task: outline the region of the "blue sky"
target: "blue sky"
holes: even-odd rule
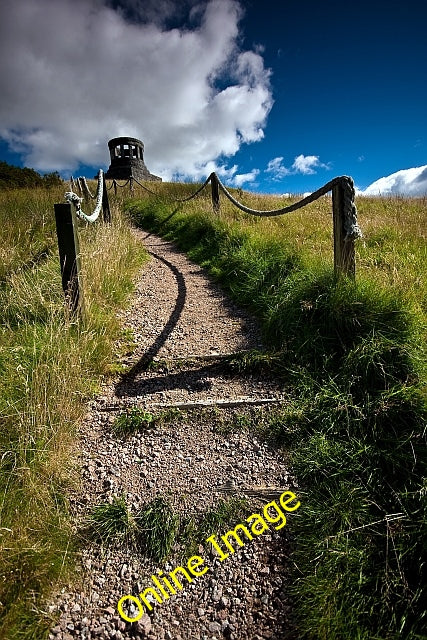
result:
[[[257,41],[265,46],[263,56],[266,66],[273,70],[272,81],[274,105],[269,116],[264,139],[254,155],[261,168],[270,158],[282,156],[287,168],[298,155],[316,156],[331,169],[319,169],[316,174],[290,176],[285,179],[290,189],[313,190],[326,175],[351,174],[361,190],[379,178],[403,169],[425,165],[427,161],[427,38],[424,30],[427,20],[427,4],[424,0],[404,2],[378,0],[350,2],[277,2],[266,0],[262,3],[246,2],[245,41],[249,46]],[[261,3],[265,11],[258,10]]]
[[[424,168],[388,180],[388,189],[410,190],[416,175],[418,192],[427,192],[427,127],[426,120],[427,4],[426,0],[335,2],[272,0],[179,0],[3,0],[0,9],[0,55],[5,62],[0,73],[0,160],[33,167],[41,172],[58,170],[63,175],[93,175],[96,169],[109,167],[107,139],[120,135],[136,136],[145,142],[145,160],[150,171],[167,179],[199,181],[216,169],[226,184],[263,192],[302,193],[316,189],[336,175],[351,175],[361,191],[382,177],[416,167]]]

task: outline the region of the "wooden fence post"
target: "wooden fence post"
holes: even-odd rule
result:
[[[84,312],[83,297],[83,293],[81,287],[81,270],[79,245],[76,222],[76,216],[71,204],[54,204],[55,216],[63,290],[65,294],[66,300],[71,316],[76,316],[78,312],[82,317]]]
[[[113,179],[113,183],[114,191],[115,196],[117,196],[117,183],[115,179]]]
[[[108,193],[106,185],[105,177],[103,175],[103,192],[102,197],[103,217],[104,223],[111,223],[111,213],[109,204]]]
[[[333,220],[334,246],[334,268],[336,276],[344,275],[354,279],[355,277],[355,254],[354,237],[345,238],[346,234],[344,226],[344,189],[342,184],[339,183],[333,187],[332,192]]]
[[[218,179],[215,173],[213,172],[210,177],[211,181],[212,204],[214,213],[220,214],[220,205],[219,186]]]
[[[133,178],[132,175],[129,179],[130,187],[130,193],[133,193],[134,191]]]

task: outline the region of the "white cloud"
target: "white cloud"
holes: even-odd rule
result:
[[[282,157],[276,157],[268,162],[266,173],[270,173],[273,180],[280,180],[291,173],[289,169],[284,166],[283,162],[284,158]]]
[[[319,156],[305,156],[301,154],[295,158],[294,161],[290,168],[287,168],[283,163],[284,157],[277,157],[269,161],[267,166],[266,173],[270,173],[273,180],[277,181],[282,179],[288,175],[303,174],[305,175],[317,173],[317,169],[329,169],[330,165],[320,162]]]
[[[329,169],[329,166],[323,163],[321,163],[318,156],[305,156],[301,154],[295,158],[292,168],[294,173],[299,173],[307,175],[317,173],[316,169],[324,168],[325,169]]]
[[[243,174],[236,174],[234,177],[232,183],[233,181],[234,186],[239,187],[246,183],[253,183],[256,179],[260,172],[259,169],[253,169],[251,172]]]
[[[410,196],[421,196],[427,194],[427,165],[419,167],[407,169],[398,171],[388,176],[379,179],[370,185],[363,191],[358,190],[358,194],[367,196],[376,195],[396,195],[398,194]]]
[[[204,181],[212,172],[216,172],[217,174],[223,181],[232,182],[238,170],[238,164],[228,167],[222,163],[218,163],[212,160],[195,167],[192,175],[190,176],[184,172],[176,172],[174,175],[174,179],[184,181],[188,180],[188,178],[198,181]]]
[[[270,75],[259,52],[240,50],[239,19],[243,10],[236,0],[206,0],[196,6],[195,0],[186,0],[180,8],[180,14],[192,4],[190,22],[182,29],[165,27],[171,1],[121,0],[118,11],[108,7],[106,0],[2,0],[0,11],[0,56],[3,62],[0,78],[0,136],[23,155],[25,163],[39,170],[73,171],[81,164],[97,167],[109,166],[107,140],[123,134],[143,139],[146,148],[145,159],[150,171],[169,180],[176,174],[195,179],[205,178],[218,159],[234,155],[242,144],[261,140],[272,101]],[[228,87],[217,89],[217,79],[231,78]],[[146,22],[137,22],[143,14]]]

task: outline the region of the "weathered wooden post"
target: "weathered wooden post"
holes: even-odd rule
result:
[[[211,183],[212,203],[214,213],[220,214],[220,205],[219,186],[218,179],[215,172],[212,172],[210,178]]]
[[[115,179],[113,179],[113,183],[114,191],[115,196],[117,196],[117,183]]]
[[[347,236],[345,228],[345,190],[342,180],[332,188],[333,223],[334,243],[334,268],[336,276],[344,275],[354,279],[355,277],[355,249],[353,236]]]
[[[130,187],[130,193],[132,194],[134,191],[133,178],[132,175],[129,179]]]
[[[81,284],[81,270],[79,245],[76,222],[76,216],[71,204],[54,204],[55,216],[63,290],[65,294],[66,300],[71,316],[75,316],[79,313],[82,317],[84,312],[83,295]]]
[[[104,223],[111,223],[111,213],[109,204],[108,193],[106,185],[105,177],[103,174],[103,190],[102,199],[103,215],[103,219]]]

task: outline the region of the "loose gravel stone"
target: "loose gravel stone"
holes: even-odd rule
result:
[[[269,408],[250,408],[192,409],[158,428],[147,428],[124,438],[117,437],[111,428],[119,408],[135,404],[152,411],[154,406],[185,401],[210,401],[268,397],[282,399],[287,396],[278,382],[265,376],[237,376],[226,372],[218,356],[252,348],[262,348],[260,332],[254,320],[228,300],[201,268],[194,264],[171,244],[151,235],[135,231],[152,255],[139,278],[131,304],[120,316],[124,327],[133,331],[137,347],[121,361],[131,369],[126,377],[105,384],[100,395],[92,402],[80,431],[80,450],[76,460],[81,470],[81,487],[69,495],[76,533],[84,531],[91,508],[101,502],[112,502],[114,497],[123,496],[133,512],[158,495],[167,495],[174,509],[182,516],[197,516],[230,495],[248,496],[254,511],[296,485],[279,452],[240,426]],[[80,553],[80,573],[75,582],[52,597],[47,606],[51,612],[58,611],[58,622],[49,632],[53,640],[108,638],[119,640],[153,639],[194,640],[274,638],[295,638],[289,618],[290,604],[286,591],[288,558],[291,541],[291,521],[279,533],[273,529],[240,547],[222,563],[203,540],[198,550],[210,570],[161,603],[157,603],[137,622],[127,623],[118,615],[117,602],[126,594],[137,595],[152,585],[151,576],[161,569],[166,573],[188,562],[180,556],[158,566],[133,547],[117,541],[103,547],[90,540]],[[129,615],[134,618],[139,610],[131,605]],[[280,488],[271,494],[271,487]]]

